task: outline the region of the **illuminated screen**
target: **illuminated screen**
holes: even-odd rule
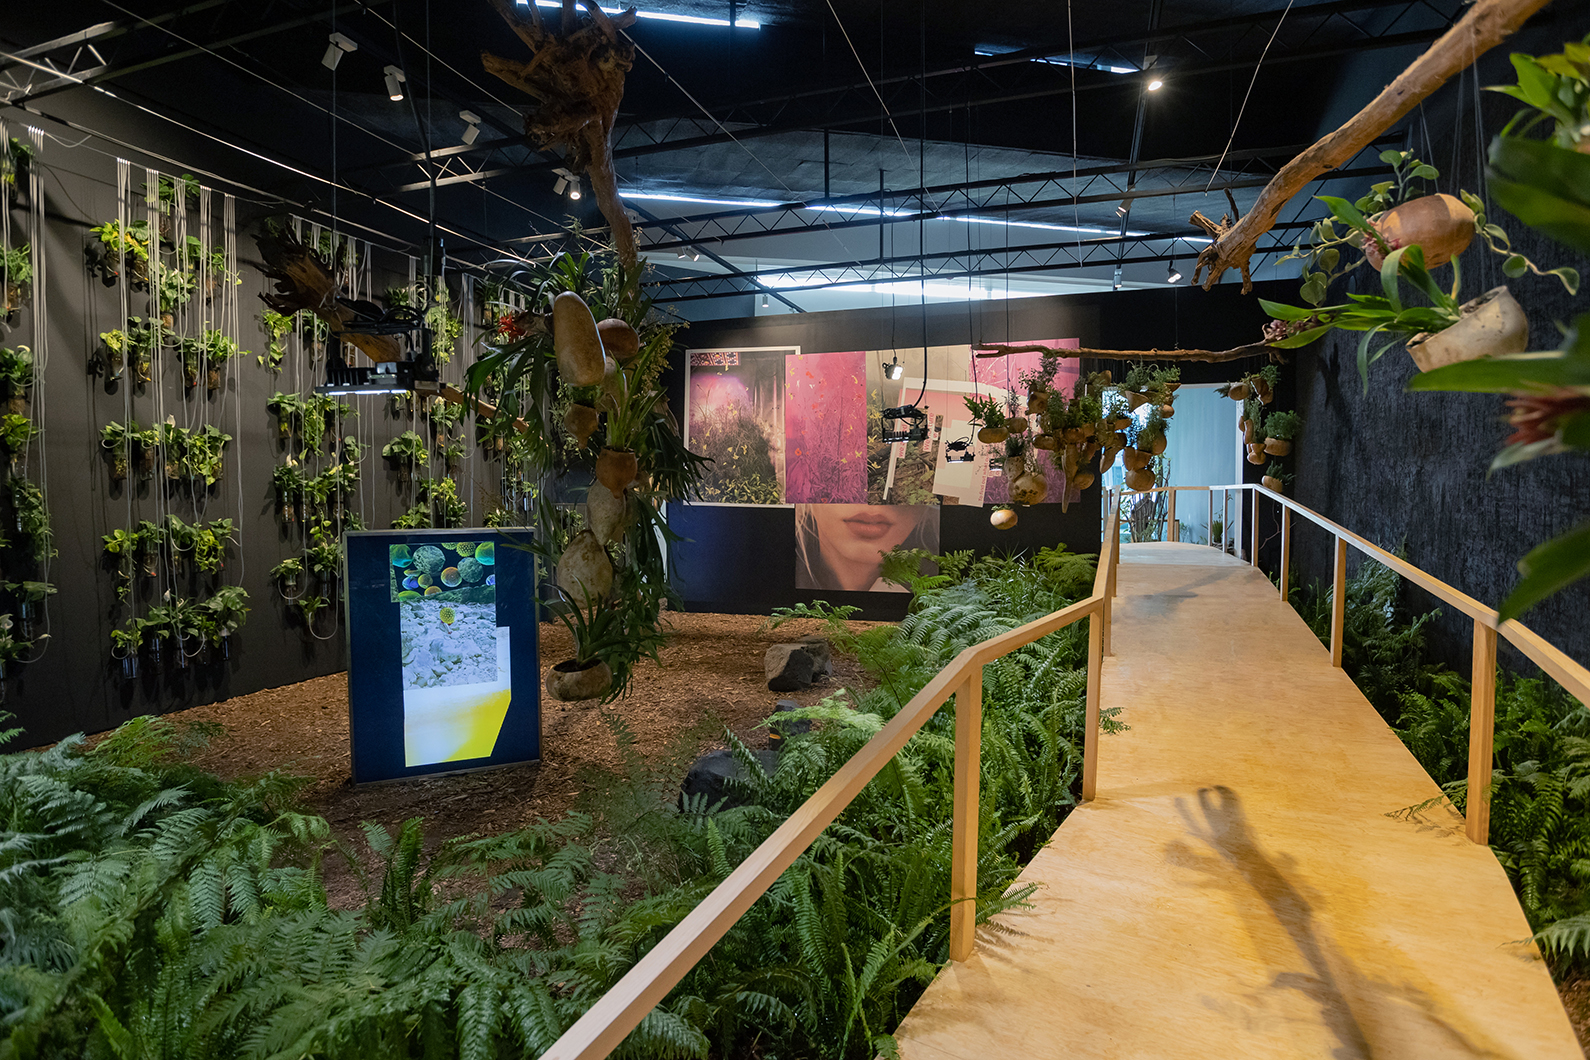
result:
[[[526,534],[491,531],[437,530],[348,533],[346,593],[349,658],[349,697],[354,780],[360,782],[529,761],[539,758],[539,669],[534,595],[535,565]]]

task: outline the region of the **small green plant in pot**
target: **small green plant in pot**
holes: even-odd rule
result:
[[[1279,461],[1271,461],[1268,466],[1262,479],[1262,485],[1276,493],[1283,493],[1286,485],[1292,481],[1293,476],[1285,472],[1283,464]]]
[[[1301,418],[1298,413],[1289,411],[1272,412],[1263,419],[1264,441],[1263,446],[1265,453],[1274,456],[1285,456],[1290,454],[1293,440],[1301,426]]]
[[[972,415],[972,423],[979,425],[978,440],[987,444],[998,444],[1004,442],[1009,435],[1005,410],[1001,404],[992,398],[979,395],[967,395],[964,400],[967,408]]]
[[[621,613],[603,600],[593,600],[588,608],[579,607],[568,594],[559,588],[565,603],[556,613],[570,633],[574,643],[575,657],[554,665],[548,675],[546,687],[551,698],[568,702],[602,698],[611,690],[614,674],[602,655],[623,647],[627,644]]]

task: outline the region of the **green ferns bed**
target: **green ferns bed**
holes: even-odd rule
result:
[[[1590,712],[1549,679],[1525,677],[1503,671],[1497,683],[1490,842],[1514,884],[1526,915],[1559,974],[1590,962]],[[1401,580],[1391,569],[1367,560],[1347,585],[1343,666],[1460,813],[1466,806],[1470,681],[1427,658],[1425,628],[1436,614],[1410,615],[1399,605]],[[1296,594],[1296,607],[1323,642],[1329,644],[1330,594],[1317,588]],[[1429,807],[1409,807],[1406,816]]]
[[[753,779],[736,789],[733,809],[677,802],[679,778],[695,742],[685,739],[670,763],[639,755],[619,716],[610,719],[628,763],[621,774],[587,778],[586,811],[521,831],[428,844],[417,818],[394,835],[367,824],[369,858],[332,842],[325,821],[294,809],[295,782],[281,775],[229,785],[184,763],[191,730],[162,719],[136,719],[90,750],[81,739],[0,758],[0,1057],[228,1058],[233,1057],[535,1057],[962,648],[1085,596],[1094,560],[1046,550],[1030,561],[939,557],[939,575],[907,576],[919,557],[901,557],[890,569],[915,590],[906,622],[851,634],[842,609],[799,608],[776,619],[816,614],[880,683],[862,697],[838,694],[798,715],[819,722],[814,732],[786,739],[777,772],[766,777],[747,748],[728,738]],[[895,1052],[888,1034],[947,957],[953,708],[930,722],[618,1050],[622,1057],[869,1058]],[[1085,686],[1085,625],[1077,624],[987,667],[978,917],[1023,903],[1029,891],[1007,889],[1076,800]],[[324,857],[347,857],[367,886],[362,909],[328,909],[321,870]]]

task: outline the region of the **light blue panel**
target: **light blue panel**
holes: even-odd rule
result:
[[[1170,485],[1181,486],[1227,485],[1241,480],[1241,454],[1237,424],[1240,417],[1240,403],[1218,396],[1212,386],[1183,386],[1175,393],[1175,414],[1167,435]],[[1184,524],[1183,541],[1208,543],[1208,502],[1203,495],[1183,493],[1178,496],[1178,521]],[[1216,503],[1218,519],[1219,498],[1217,494]]]

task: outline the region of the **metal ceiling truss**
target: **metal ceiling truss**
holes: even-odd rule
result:
[[[668,115],[625,115],[614,141],[613,158],[624,159],[803,131],[876,127],[895,112],[901,120],[994,105],[1042,100],[1071,94],[1071,79],[1058,68],[1036,60],[1069,54],[1065,46],[1044,46],[926,72],[874,80],[885,106],[867,81],[800,91],[756,100],[707,104],[716,121],[695,110]],[[1341,55],[1428,42],[1442,34],[1457,17],[1454,0],[1341,0],[1291,9],[1286,25],[1303,29],[1300,37],[1270,51],[1265,67],[1318,62]],[[1118,35],[1077,43],[1076,53],[1092,55],[1102,50],[1182,40],[1198,51],[1191,38],[1208,31],[1244,26],[1272,28],[1279,10],[1169,27],[1151,34]],[[1251,70],[1257,56],[1212,60],[1167,68],[1178,79]],[[446,155],[471,155],[536,145],[524,135],[443,150]],[[518,173],[552,170],[553,162],[527,160],[515,165],[477,168],[468,179],[477,180]],[[1117,90],[1134,83],[1117,75],[1098,74],[1076,83],[1077,93]],[[1400,9],[1385,25],[1371,31],[1345,16],[1350,11]],[[359,167],[349,173],[411,167],[425,161],[422,153]],[[1353,39],[1315,43],[1320,32],[1335,21],[1350,27]],[[1433,23],[1400,32],[1392,31],[1418,11],[1433,16]],[[934,101],[922,106],[916,94],[929,82]],[[407,182],[385,190],[416,190],[427,183]]]
[[[646,282],[651,299],[662,304],[770,292],[777,296],[780,291],[797,297],[803,293],[859,285],[931,282],[962,278],[1097,268],[1106,270],[1117,264],[1141,264],[1192,257],[1193,251],[1173,247],[1186,237],[1172,233],[1154,233],[1141,236],[1106,236],[1037,245],[967,249],[921,255],[915,254],[788,268],[668,277]],[[1313,228],[1313,220],[1279,223],[1271,230],[1297,230]],[[1272,244],[1257,251],[1254,257],[1291,251],[1291,244]],[[912,272],[903,267],[918,266]]]

